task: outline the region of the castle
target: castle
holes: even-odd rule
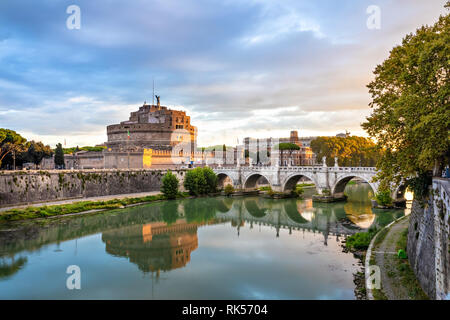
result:
[[[290,137],[277,139],[273,138],[261,139],[245,138],[243,146],[237,146],[225,152],[221,150],[197,150],[197,128],[191,124],[190,117],[183,111],[170,109],[160,104],[160,97],[156,96],[157,104],[144,104],[136,111],[130,113],[129,119],[116,124],[108,125],[106,129],[107,133],[107,141],[102,145],[106,148],[102,151],[81,151],[65,155],[65,167],[69,169],[125,169],[132,168],[173,169],[205,165],[218,166],[252,165],[267,164],[257,158],[249,160],[255,153],[266,149],[270,155],[272,147],[279,143],[286,142],[296,144],[300,149],[279,151],[278,165],[289,166],[316,165],[315,155],[310,148],[310,142],[316,137],[298,137],[297,131],[291,131]],[[42,169],[54,169],[53,159],[44,159],[41,165]]]
[[[191,155],[196,152],[197,140],[197,128],[190,123],[190,117],[183,111],[169,109],[165,106],[160,106],[160,97],[156,96],[158,104],[154,105],[143,104],[137,112],[131,112],[129,119],[120,123],[107,126],[107,136],[106,149],[103,153],[104,157],[104,168],[134,168],[163,167],[172,164],[169,160],[175,155],[181,159],[173,159],[180,164],[187,164],[191,162]],[[181,153],[177,152],[175,148],[180,142],[186,146]]]

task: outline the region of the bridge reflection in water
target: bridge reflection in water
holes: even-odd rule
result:
[[[166,271],[183,267],[190,261],[190,254],[198,247],[197,228],[207,225],[230,223],[235,229],[238,237],[242,227],[253,229],[258,226],[273,228],[276,237],[280,237],[280,230],[285,229],[289,230],[289,234],[297,230],[305,232],[319,233],[323,234],[323,242],[325,246],[330,236],[335,236],[338,242],[340,236],[346,236],[374,226],[383,226],[402,214],[401,211],[373,213],[369,201],[352,201],[345,203],[323,204],[313,203],[311,199],[302,200],[294,199],[275,200],[258,197],[245,197],[241,198],[224,198],[184,200],[165,203],[160,207],[161,215],[164,221],[160,221],[103,232],[102,239],[106,244],[106,251],[111,254],[130,258],[130,262],[137,264],[140,270],[144,272],[155,272]],[[176,211],[176,215],[168,215]]]
[[[200,198],[163,202],[117,210],[91,216],[84,216],[61,219],[44,228],[36,225],[32,231],[25,232],[19,228],[0,233],[0,268],[5,272],[0,272],[7,277],[23,268],[14,266],[19,260],[13,260],[17,254],[20,259],[21,253],[35,251],[47,245],[101,233],[101,239],[105,246],[105,250],[109,255],[127,258],[144,273],[166,271],[184,267],[191,260],[191,253],[197,249],[199,245],[197,234],[198,228],[209,225],[222,224],[229,224],[235,229],[238,237],[243,227],[256,232],[256,227],[273,228],[274,237],[280,237],[280,230],[288,230],[288,234],[298,231],[322,234],[324,246],[331,235],[337,239],[374,226],[384,226],[394,219],[404,214],[403,210],[372,212],[368,198],[372,195],[364,189],[365,198],[360,198],[361,186],[359,186],[356,201],[351,200],[354,196],[350,187],[347,191],[350,201],[346,202],[327,204],[314,203],[310,200],[286,199],[276,200],[259,197],[213,198]]]

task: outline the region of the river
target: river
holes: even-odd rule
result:
[[[0,225],[0,299],[355,299],[353,274],[359,270],[358,260],[350,253],[343,252],[341,245],[346,236],[373,226],[382,226],[405,214],[405,210],[374,211],[370,206],[371,189],[368,184],[354,184],[346,187],[347,202],[324,204],[311,202],[312,189],[305,193],[305,199],[268,199],[260,197],[223,197],[187,199],[154,203],[94,214]],[[67,268],[74,265],[79,267],[80,289],[68,289],[66,283],[69,276]]]

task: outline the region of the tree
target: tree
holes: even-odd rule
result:
[[[295,150],[300,150],[300,148],[297,144],[291,143],[281,143],[278,145],[278,149],[281,151],[288,150],[290,151]]]
[[[210,168],[208,167],[204,167],[203,169],[202,167],[203,174],[205,178],[207,187],[207,193],[212,193],[217,192],[218,181],[218,177],[214,171]]]
[[[63,168],[65,167],[64,154],[64,153],[61,142],[56,145],[54,161],[57,168]]]
[[[175,199],[178,193],[179,181],[177,177],[169,170],[163,177],[162,180],[162,184],[161,191],[165,196],[166,198],[171,199]]]
[[[192,170],[187,171],[186,176],[185,174],[184,185],[185,189],[187,189],[191,195],[197,195],[206,194],[206,180],[203,174],[202,170],[203,169],[199,167]]]
[[[424,176],[433,169],[435,174],[439,174],[442,167],[449,161],[450,97],[450,66],[449,62],[450,50],[450,15],[441,16],[433,26],[423,26],[416,30],[415,34],[409,34],[403,39],[402,44],[393,48],[388,58],[381,64],[377,66],[374,72],[375,78],[368,86],[372,99],[370,106],[373,110],[367,121],[361,125],[378,143],[378,147],[382,154],[377,166],[381,172],[376,176],[376,180],[398,184],[403,179],[407,180],[417,176]],[[445,6],[449,8],[450,2]]]
[[[280,152],[281,158],[281,163],[283,166],[284,162],[284,151],[289,151],[289,161],[291,161],[292,152],[295,150],[300,150],[300,148],[297,144],[291,143],[280,143],[277,147]]]
[[[191,195],[201,195],[216,192],[217,190],[218,177],[211,168],[208,167],[202,168],[199,167],[192,170],[189,170],[186,174],[184,182],[184,187],[188,190]]]
[[[0,128],[0,168],[2,163],[6,156],[10,155],[14,152],[19,152],[23,151],[23,146],[26,141],[26,139],[19,134],[12,130]]]
[[[341,166],[361,166],[365,167],[367,166],[374,167],[380,155],[375,143],[370,139],[363,137],[351,136],[349,137],[318,137],[311,142],[311,147],[313,151],[317,156],[318,160],[325,156],[326,160],[328,166],[334,166],[334,157],[338,157],[338,164]]]
[[[42,142],[37,142],[33,141],[27,142],[26,147],[27,145],[26,158],[27,160],[35,164],[35,165],[39,165],[44,157],[51,157],[53,153],[53,152],[49,145],[45,146]]]

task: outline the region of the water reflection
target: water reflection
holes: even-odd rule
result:
[[[36,265],[35,258],[29,258],[35,252],[56,264],[67,264],[67,257],[86,254],[86,248],[78,241],[98,234],[101,246],[89,253],[89,259],[102,254],[112,258],[125,259],[141,273],[159,273],[186,269],[190,265],[197,270],[203,269],[193,261],[197,258],[205,256],[207,263],[214,257],[226,265],[230,254],[223,251],[229,248],[246,253],[238,258],[232,255],[235,264],[226,268],[237,268],[256,250],[249,247],[253,238],[265,248],[258,252],[258,259],[263,259],[267,269],[261,276],[266,280],[272,269],[290,268],[300,261],[311,261],[311,267],[302,272],[313,272],[317,266],[312,266],[315,258],[347,261],[338,245],[341,237],[374,226],[383,226],[404,214],[404,210],[374,211],[370,206],[371,189],[367,184],[347,186],[348,201],[339,203],[315,203],[310,199],[269,199],[260,197],[212,198],[189,199],[156,203],[117,210],[95,215],[47,220],[44,226],[34,223],[7,225],[0,233],[0,297],[2,293],[3,279],[13,279],[22,273],[31,274]],[[75,255],[66,247],[72,240],[75,247]],[[310,260],[291,260],[298,255]],[[325,256],[311,257],[319,252],[326,252]],[[291,257],[292,250],[304,250]],[[200,234],[204,234],[207,240],[201,241]],[[282,253],[282,258],[271,258]],[[255,284],[263,281],[255,278]],[[285,286],[292,280],[287,278]],[[54,251],[55,246],[59,249],[58,253]],[[325,267],[332,262],[324,262]],[[322,273],[317,279],[324,278]],[[236,238],[229,238],[232,233]],[[297,237],[300,232],[301,240]]]
[[[185,243],[196,243],[192,236],[201,225],[222,223],[228,221],[237,228],[244,226],[245,222],[273,227],[279,235],[279,229],[305,230],[325,232],[326,236],[330,233],[334,235],[346,235],[375,226],[384,226],[399,217],[405,214],[405,210],[372,210],[370,203],[371,190],[368,184],[347,186],[348,201],[335,203],[315,203],[310,199],[301,200],[297,199],[269,199],[260,197],[212,198],[205,198],[170,201],[112,211],[92,216],[82,216],[75,218],[62,218],[43,228],[38,225],[27,226],[10,232],[0,232],[0,257],[26,250],[36,250],[45,245],[59,242],[101,232],[108,251],[112,254],[132,257],[132,247],[149,252],[155,248],[165,248],[159,240],[165,239],[167,249],[177,242],[172,239],[181,239]],[[143,270],[150,269],[151,263],[146,263],[148,267],[142,267]],[[142,248],[137,248],[139,242]]]
[[[106,252],[114,256],[127,257],[130,262],[137,264],[138,268],[145,273],[152,272],[166,271],[183,267],[190,261],[191,252],[198,248],[197,228],[197,224],[188,223],[184,220],[177,220],[169,225],[164,222],[155,222],[143,225],[133,226],[123,228],[116,230],[107,231],[102,233],[102,240],[106,245]]]
[[[13,254],[13,256],[9,257],[9,259],[6,257],[2,257],[0,261],[0,279],[6,278],[5,279],[10,277],[16,273],[24,267],[27,261],[27,257],[19,257],[16,259]]]

